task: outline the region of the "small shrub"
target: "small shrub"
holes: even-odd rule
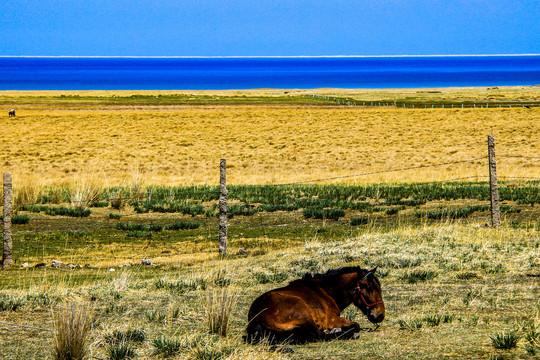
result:
[[[400,319],[399,318],[398,323],[400,327],[400,330],[406,330],[411,331],[420,330],[423,324],[420,320],[415,320],[415,319],[407,321]]]
[[[403,275],[401,278],[403,280],[410,284],[413,284],[418,282],[419,281],[423,281],[430,280],[436,277],[437,276],[436,272],[428,270],[414,270]]]
[[[425,321],[427,325],[434,326],[438,326],[440,323],[442,319],[442,316],[437,314],[438,315],[429,315],[424,318],[424,322]]]
[[[109,216],[108,214],[109,219],[118,220],[121,218],[121,214],[113,213],[109,213]]]
[[[118,222],[115,227],[119,230],[132,231],[147,231],[149,230],[149,226],[144,224],[139,224],[128,222]]]
[[[398,214],[399,211],[403,209],[400,207],[393,207],[385,210],[385,214],[388,215],[393,215]]]
[[[496,333],[496,334],[489,337],[492,341],[494,347],[498,349],[511,349],[515,347],[520,339],[520,337],[514,332],[510,332],[512,333]]]
[[[190,291],[194,291],[199,289],[204,290],[207,288],[207,281],[202,278],[196,278],[192,279],[185,280],[181,279],[175,282],[170,282],[163,279],[159,279],[155,280],[154,285],[155,289],[164,289],[168,290],[172,292],[177,292],[184,293]]]
[[[179,230],[196,229],[200,227],[200,224],[191,222],[176,222],[165,226],[166,231],[167,230]]]
[[[107,351],[109,360],[117,360],[132,359],[136,357],[137,355],[135,348],[127,344],[123,344],[110,345]]]
[[[152,342],[154,349],[153,354],[164,357],[170,357],[179,354],[184,350],[189,348],[187,344],[183,341],[179,340],[171,340],[162,337],[154,340]]]
[[[461,208],[453,209],[444,209],[424,212],[416,210],[413,213],[414,216],[419,218],[422,217],[426,217],[429,219],[441,220],[444,219],[453,219],[466,218],[470,215],[475,212],[480,212],[489,210],[489,206],[481,205],[474,205]]]
[[[163,230],[163,226],[162,225],[154,224],[146,225],[148,224],[140,224],[128,222],[119,222],[115,225],[118,230],[133,231],[143,231],[147,232],[149,231],[158,232]]]
[[[147,335],[144,330],[132,329],[125,330],[127,331],[114,330],[113,334],[105,336],[105,340],[110,344],[117,344],[129,342],[142,343],[146,340]]]
[[[283,272],[270,274],[260,272],[255,274],[255,279],[256,279],[258,283],[262,284],[271,283],[280,283],[288,279],[288,274]]]
[[[150,310],[146,311],[145,312],[145,317],[146,317],[148,321],[153,322],[153,321],[162,322],[167,318],[166,314],[159,311],[155,311]]]
[[[354,217],[350,219],[350,224],[353,226],[369,224],[371,221],[369,218],[365,217]]]
[[[25,224],[29,223],[30,219],[31,218],[27,215],[13,215],[11,219],[11,223],[14,224]],[[2,219],[3,221],[3,216]]]
[[[382,277],[381,278],[388,276],[390,274],[390,270],[388,269],[377,269],[376,273],[374,274],[378,277]]]
[[[194,358],[198,360],[218,360],[226,358],[234,352],[234,348],[226,346],[217,346],[217,347],[206,344],[204,345],[201,344],[193,349],[192,353]]]
[[[22,298],[14,298],[10,296],[5,296],[7,297],[1,297],[0,300],[0,311],[15,311],[21,307],[22,307],[24,303]]]
[[[249,206],[245,205],[230,205],[228,206],[227,207],[227,216],[231,218],[238,215],[241,216],[252,216],[258,212],[258,210]]]
[[[442,322],[445,323],[452,323],[455,318],[455,315],[451,314],[444,314],[442,317]]]
[[[86,217],[90,216],[91,212],[91,210],[83,208],[84,207],[69,208],[65,207],[47,207],[45,211],[44,210],[45,214],[52,216],[57,216],[80,217]]]
[[[345,212],[340,209],[332,209],[313,207],[308,207],[303,209],[303,215],[305,218],[324,219],[337,220],[341,217],[345,216]]]
[[[153,232],[161,232],[163,230],[163,226],[161,225],[156,224],[152,224],[150,225],[149,226],[149,230]]]
[[[320,270],[321,269],[321,265],[319,264],[318,260],[314,259],[304,259],[300,260],[295,260],[291,262],[291,266],[298,266],[302,269],[304,269],[314,273]]]

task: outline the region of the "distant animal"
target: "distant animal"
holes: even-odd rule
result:
[[[15,109],[10,109],[9,112],[9,117],[15,117],[16,115]]]
[[[290,282],[287,286],[269,291],[256,298],[249,309],[246,342],[251,343],[258,343],[262,341],[267,341],[271,344],[288,343],[302,343],[335,339],[347,339],[354,338],[361,329],[360,324],[348,320],[340,316],[341,312],[352,303],[366,315],[369,321],[376,324],[382,322],[385,316],[385,307],[382,297],[381,286],[379,280],[375,275],[376,268],[368,270],[357,267],[345,267],[340,269],[330,270],[323,274],[306,274],[300,279]]]

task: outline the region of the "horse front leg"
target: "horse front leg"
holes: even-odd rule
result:
[[[344,318],[337,316],[330,321],[330,328],[324,331],[326,339],[348,339],[355,338],[356,334],[362,329],[358,323],[350,321]]]

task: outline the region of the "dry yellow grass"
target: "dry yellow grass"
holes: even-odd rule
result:
[[[15,186],[32,185],[66,184],[82,186],[110,185],[159,184],[168,185],[217,184],[219,179],[219,158],[227,158],[229,184],[276,184],[339,177],[485,157],[487,153],[486,135],[495,135],[497,155],[540,156],[540,109],[416,109],[335,107],[331,108],[284,106],[146,106],[130,107],[108,106],[84,109],[60,108],[56,105],[27,105],[16,118],[4,119],[3,140],[0,146],[0,171],[13,173]],[[487,176],[487,161],[346,178],[339,181],[356,182],[433,181],[473,176]],[[520,158],[499,158],[499,176],[523,177],[540,176],[538,161]],[[539,90],[530,86],[523,96],[534,99]],[[473,90],[461,89],[462,96],[473,96]],[[4,92],[3,96],[12,96],[15,102],[20,93]],[[342,90],[343,95],[359,95],[351,90]],[[375,97],[382,91],[363,92]],[[448,99],[460,94],[449,90]],[[117,92],[103,92],[104,96],[112,96]],[[503,92],[508,98],[515,90]],[[364,98],[368,95],[357,91]]]

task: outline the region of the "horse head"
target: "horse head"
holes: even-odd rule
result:
[[[382,297],[382,292],[379,280],[375,275],[376,267],[370,271],[362,270],[357,273],[357,278],[356,285],[353,291],[353,304],[357,307],[367,316],[369,321],[373,323],[379,323],[383,321],[385,316],[385,306]]]

